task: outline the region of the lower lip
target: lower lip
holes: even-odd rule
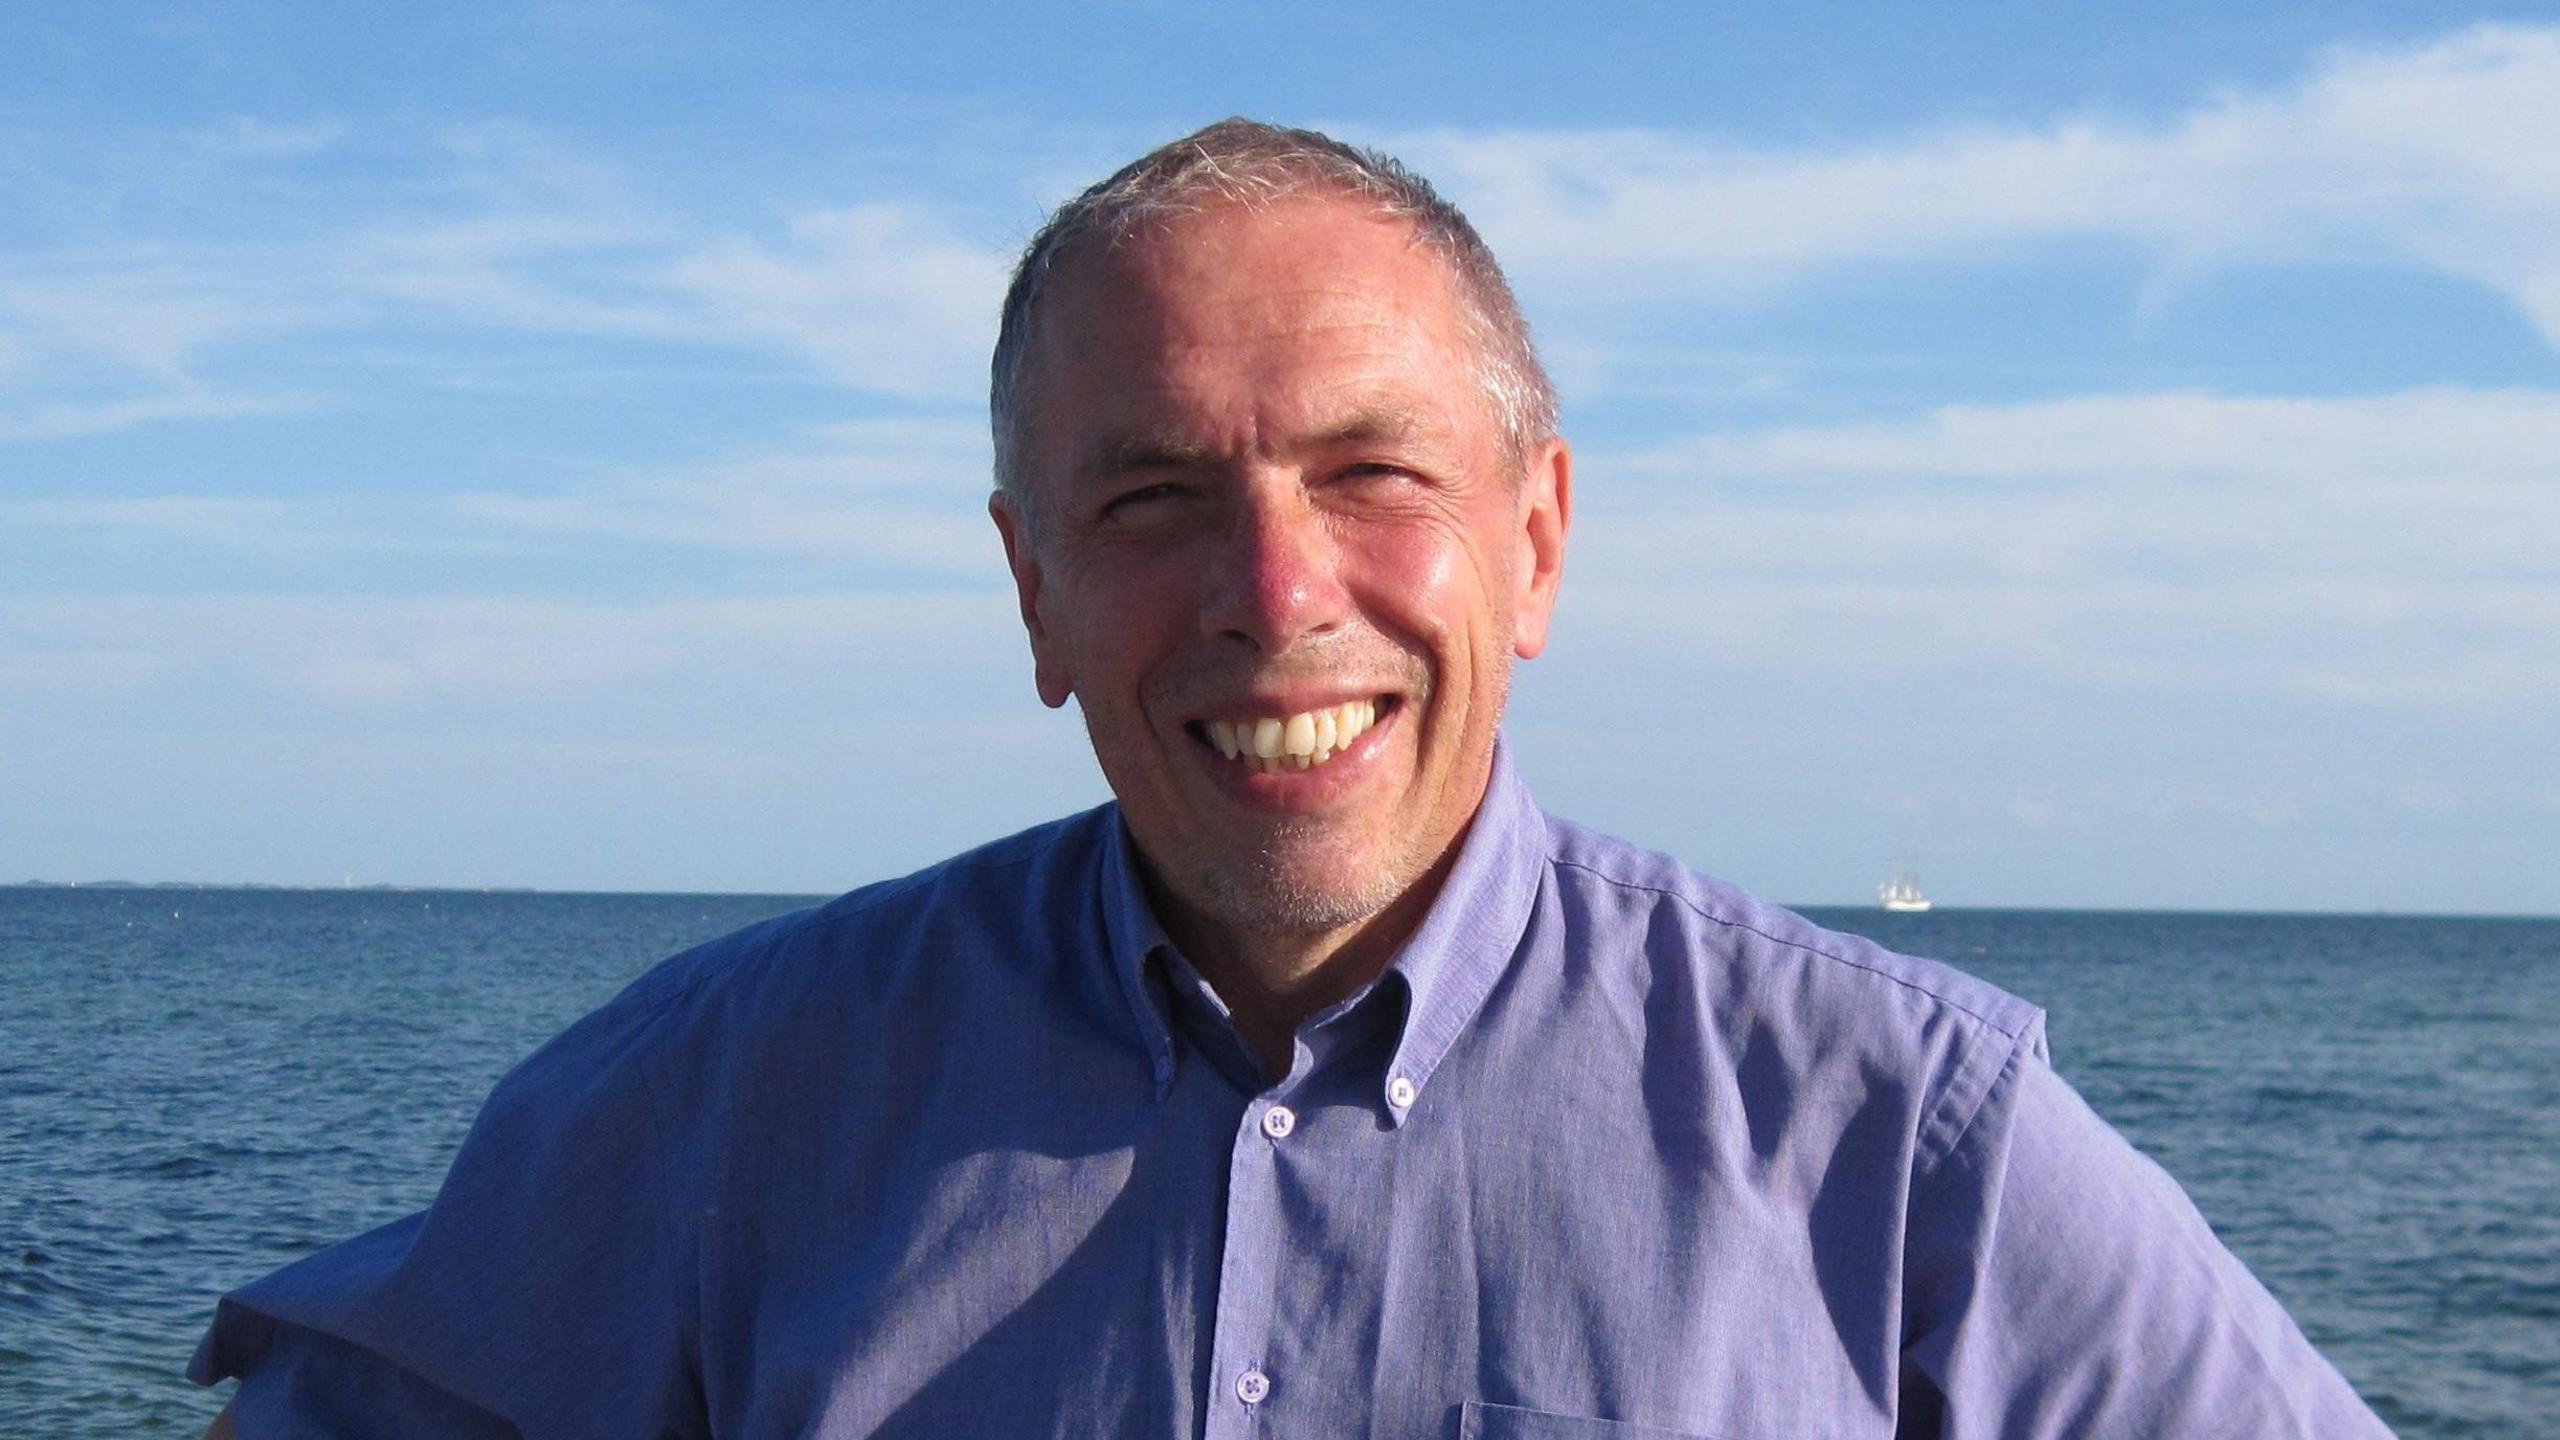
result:
[[[1304,770],[1280,769],[1265,773],[1237,760],[1229,760],[1215,748],[1195,738],[1193,744],[1224,790],[1250,807],[1280,814],[1301,814],[1322,811],[1366,778],[1405,711],[1403,705],[1384,706],[1375,723],[1326,763]]]

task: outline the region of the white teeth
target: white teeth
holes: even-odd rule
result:
[[[1316,744],[1316,726],[1312,713],[1301,713],[1289,717],[1285,724],[1283,739],[1283,750],[1292,757],[1304,757],[1312,754]]]
[[[1209,720],[1203,727],[1210,743],[1227,759],[1242,761],[1262,773],[1305,770],[1323,764],[1349,748],[1376,720],[1376,701],[1351,701],[1335,706],[1290,715],[1239,721]]]

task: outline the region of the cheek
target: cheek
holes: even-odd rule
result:
[[[1495,619],[1489,612],[1487,578],[1474,555],[1446,535],[1430,531],[1409,531],[1375,537],[1354,558],[1358,573],[1367,579],[1373,609],[1383,627],[1431,651],[1444,666],[1456,658],[1449,653],[1485,634]]]
[[[1081,576],[1075,590],[1071,643],[1080,670],[1125,682],[1141,673],[1178,643],[1196,611],[1186,575],[1179,567],[1161,564],[1135,564],[1092,570]]]

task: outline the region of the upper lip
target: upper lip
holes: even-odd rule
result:
[[[1255,694],[1234,702],[1202,708],[1193,718],[1199,721],[1218,719],[1233,720],[1288,716],[1337,706],[1347,702],[1389,699],[1396,694],[1391,688],[1330,687]]]

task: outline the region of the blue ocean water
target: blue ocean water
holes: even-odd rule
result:
[[[217,1294],[288,1259],[424,1204],[482,1095],[504,1068],[664,954],[805,901],[780,897],[0,888],[0,1436],[67,1437],[199,1432],[220,1402],[179,1375]],[[1953,962],[2046,1005],[2057,1063],[2119,1127],[2184,1181],[2205,1213],[2403,1437],[2552,1435],[2560,1393],[2560,921],[2252,915],[1815,911],[1818,920]]]

